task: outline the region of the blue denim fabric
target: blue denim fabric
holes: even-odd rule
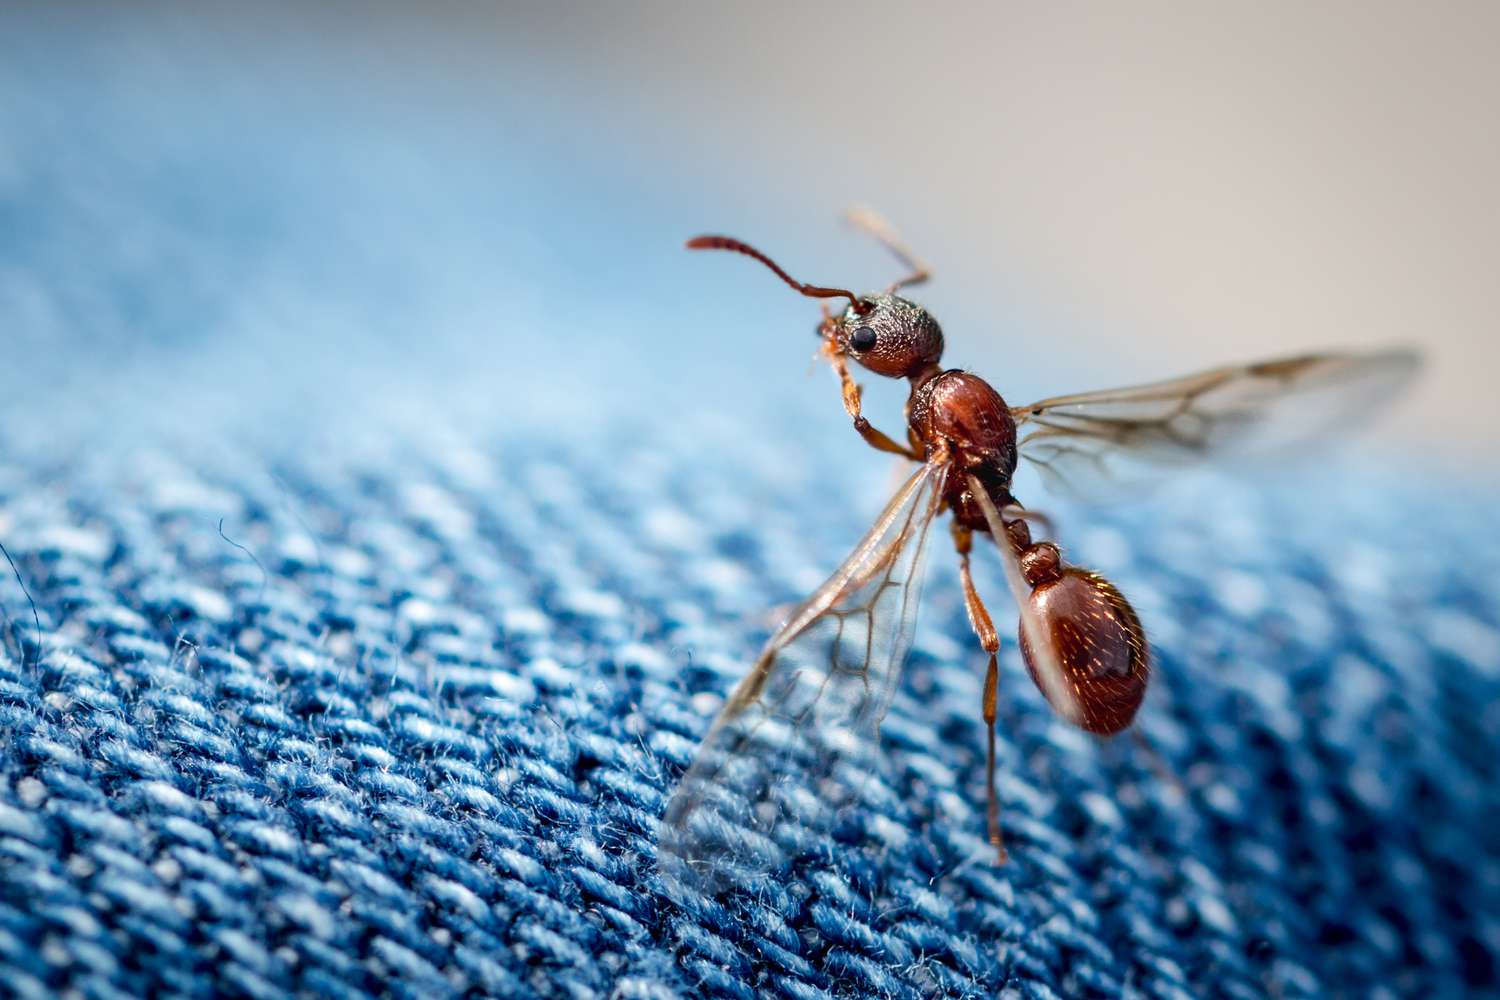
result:
[[[655,870],[655,822],[724,694],[754,656],[771,608],[816,586],[877,510],[884,467],[833,414],[811,435],[772,419],[750,438],[730,422],[584,436],[389,428],[352,439],[230,443],[183,421],[174,442],[111,450],[41,445],[17,417],[0,471],[0,534],[36,602],[38,625],[13,578],[0,591],[7,618],[0,664],[0,991],[20,996],[172,996],[921,997],[1463,996],[1495,991],[1500,935],[1500,824],[1494,769],[1500,745],[1500,547],[1486,503],[1359,468],[1319,474],[1318,485],[1212,485],[1117,511],[1057,510],[1071,558],[1106,572],[1132,597],[1154,640],[1157,674],[1139,724],[1173,776],[1128,742],[1095,743],[1053,718],[1021,669],[994,566],[980,574],[1004,633],[999,765],[1011,863],[996,868],[984,847],[981,657],[965,623],[951,555],[935,534],[923,620],[864,808],[784,877],[715,899],[669,899]]]

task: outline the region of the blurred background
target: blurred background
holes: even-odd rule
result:
[[[1374,443],[1397,463],[1425,458],[1489,478],[1497,466],[1500,226],[1497,37],[1500,8],[1492,4],[979,4],[942,7],[673,4],[255,7],[8,4],[0,18],[0,390],[58,404],[23,409],[49,432],[137,429],[141,422],[226,419],[270,429],[374,408],[506,425],[628,423],[647,410],[740,419],[791,408],[846,436],[826,372],[806,379],[816,310],[748,261],[683,253],[684,236],[727,231],[761,245],[804,280],[873,289],[893,278],[897,265],[838,221],[852,201],[879,206],[937,270],[921,297],[948,331],[949,363],[982,371],[1012,401],[1178,374],[1211,364],[1320,347],[1414,342],[1428,352],[1429,373]]]

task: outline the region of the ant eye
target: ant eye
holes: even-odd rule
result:
[[[876,332],[870,326],[861,326],[855,330],[850,339],[850,346],[852,350],[862,353],[870,350],[875,346],[877,338]]]

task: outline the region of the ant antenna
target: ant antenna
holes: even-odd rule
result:
[[[687,249],[727,250],[743,254],[763,263],[791,287],[806,296],[817,298],[847,297],[857,312],[862,315],[873,309],[873,304],[862,300],[850,291],[838,288],[816,286],[796,281],[768,256],[742,241],[727,236],[705,235],[688,240],[685,245]]]

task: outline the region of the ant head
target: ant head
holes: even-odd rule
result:
[[[845,310],[841,316],[830,318],[818,331],[826,338],[828,352],[848,356],[865,368],[878,374],[894,378],[915,377],[935,367],[941,358],[944,342],[940,326],[924,308],[909,300],[889,293],[863,298]]]
[[[688,241],[687,248],[724,250],[741,253],[760,261],[801,294],[818,298],[845,297],[850,302],[841,315],[827,317],[818,328],[818,334],[825,340],[825,350],[832,356],[847,355],[872,372],[890,377],[915,377],[935,367],[943,351],[943,338],[939,325],[922,307],[889,291],[878,295],[858,296],[846,289],[810,285],[795,280],[769,257],[744,242],[726,236],[700,236]]]

